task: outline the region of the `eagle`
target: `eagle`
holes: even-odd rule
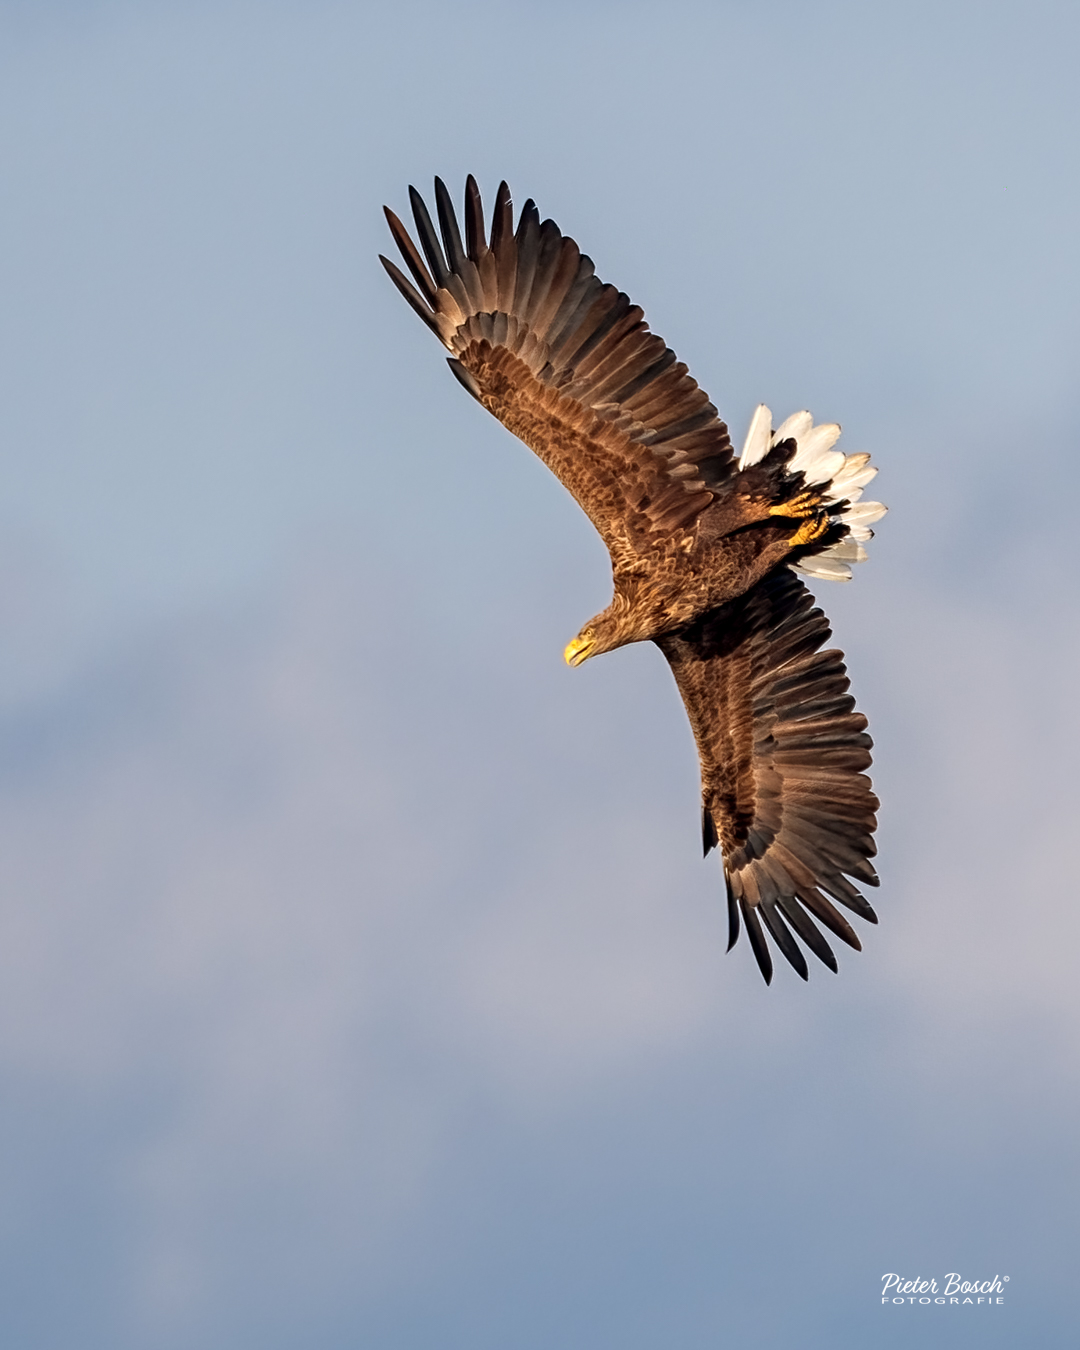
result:
[[[800,410],[773,429],[770,409],[758,405],[739,456],[713,403],[624,292],[597,279],[592,260],[528,199],[515,222],[510,189],[499,185],[487,234],[480,191],[470,174],[464,193],[464,239],[448,188],[435,178],[437,232],[421,194],[408,189],[419,249],[395,212],[384,211],[409,275],[380,254],[380,260],[401,294],[449,352],[448,367],[469,393],[540,457],[576,499],[610,551],[614,598],[565,647],[570,667],[632,642],[652,641],[667,659],[689,718],[701,764],[703,852],[719,847],[726,887],[730,951],[744,925],[762,977],[770,983],[774,965],[766,934],[803,980],[809,971],[801,943],[835,973],[838,964],[822,928],[858,951],[861,942],[841,908],[875,924],[877,915],[854,884],[878,885],[872,862],[878,803],[867,776],[872,742],[854,703],[841,651],[825,648],[832,631],[797,572],[819,579],[847,580],[885,506],[860,500],[875,471],[865,453],[848,455],[833,449],[841,430]]]

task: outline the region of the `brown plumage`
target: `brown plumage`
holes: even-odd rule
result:
[[[623,292],[596,279],[592,262],[527,200],[515,228],[509,188],[500,185],[487,238],[480,194],[471,175],[465,191],[464,240],[445,184],[436,178],[437,232],[421,196],[409,189],[419,249],[393,211],[385,214],[412,281],[384,257],[381,261],[408,302],[451,352],[450,368],[466,389],[539,455],[579,502],[610,550],[615,597],[567,647],[570,665],[630,642],[652,639],[666,656],[687,709],[702,766],[704,852],[719,844],[727,886],[731,947],[743,921],[763,977],[771,980],[772,962],[764,931],[803,979],[808,967],[796,937],[835,972],[836,959],[814,920],[858,950],[859,938],[832,901],[874,923],[877,917],[850,880],[878,885],[871,863],[877,803],[866,775],[872,745],[850,695],[841,652],[822,650],[831,630],[792,569],[845,580],[883,506],[856,503],[872,474],[865,455],[847,457],[831,449],[840,428],[813,426],[810,414],[798,413],[773,433],[768,409],[759,408],[738,463],[716,408]]]

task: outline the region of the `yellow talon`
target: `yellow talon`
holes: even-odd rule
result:
[[[770,508],[769,515],[793,518],[806,518],[812,516],[821,505],[821,500],[819,496],[811,491],[807,491],[787,502],[779,504]]]
[[[799,527],[788,542],[791,548],[804,546],[814,542],[825,534],[829,527],[828,517],[823,516],[816,519],[806,519]]]

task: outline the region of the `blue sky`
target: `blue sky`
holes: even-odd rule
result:
[[[1073,1346],[1077,1320],[1070,1261],[1077,1239],[1076,751],[1078,657],[1075,532],[1078,343],[1076,7],[1061,4],[755,5],[0,5],[0,1045],[0,1336],[6,1345],[144,1350],[198,1347],[698,1348]],[[698,858],[696,773],[688,726],[657,652],[631,648],[570,673],[561,648],[609,593],[604,549],[556,481],[463,393],[374,260],[389,245],[379,209],[441,173],[457,193],[470,170],[490,197],[501,177],[552,215],[645,310],[741,435],[757,402],[844,423],[844,449],[872,451],[890,511],[851,587],[819,587],[877,741],[883,920],[840,970],[761,984],[745,948],[727,956],[720,877]],[[1011,1277],[1001,1308],[880,1307],[882,1273]]]

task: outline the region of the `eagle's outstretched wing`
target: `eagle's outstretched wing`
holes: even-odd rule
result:
[[[827,897],[873,923],[875,913],[848,878],[876,887],[879,881],[870,862],[878,803],[865,772],[872,761],[865,717],[855,711],[841,652],[821,649],[832,633],[809,592],[787,567],[779,568],[742,597],[708,613],[683,632],[657,639],[672,668],[697,741],[703,781],[703,831],[706,852],[719,843],[728,887],[730,948],[738,938],[740,911],[765,982],[772,978],[772,961],[758,915],[782,953],[804,979],[808,966],[791,930],[835,972],[836,960],[813,918],[858,950],[858,936]]]
[[[544,460],[576,498],[607,544],[616,565],[646,553],[678,531],[692,530],[697,517],[714,499],[713,491],[733,471],[729,431],[706,396],[662,339],[649,332],[641,310],[625,294],[595,278],[592,261],[528,200],[514,231],[510,191],[503,182],[496,197],[490,240],[486,237],[479,191],[471,175],[466,182],[464,243],[449,194],[440,179],[434,180],[441,242],[420,195],[409,189],[422,257],[398,218],[387,208],[387,220],[416,286],[387,258],[382,263],[406,299],[451,352],[453,372],[480,401]]]

